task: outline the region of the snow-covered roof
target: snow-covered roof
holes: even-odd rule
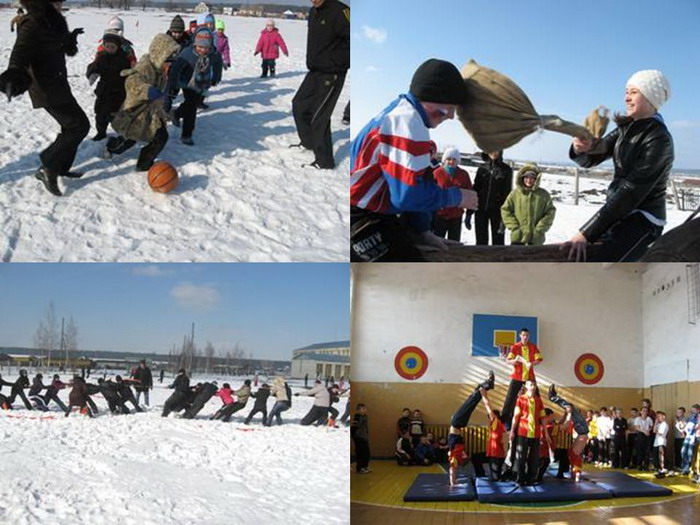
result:
[[[350,364],[350,356],[335,355],[312,353],[305,353],[294,357],[293,359],[302,360],[312,360],[326,362]]]
[[[313,344],[308,346],[296,349],[293,351],[302,350],[316,350],[334,348],[346,348],[350,346],[350,340],[345,340],[343,341],[339,341],[320,343]]]

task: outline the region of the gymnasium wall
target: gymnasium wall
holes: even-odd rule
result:
[[[562,392],[584,408],[615,404],[627,409],[638,405],[643,393],[642,272],[642,266],[632,264],[622,265],[490,264],[412,264],[353,265],[352,330],[353,405],[361,401],[368,405],[370,420],[370,440],[373,456],[393,455],[395,425],[402,407],[421,408],[427,424],[449,423],[449,417],[490,368],[496,371],[497,387],[491,396],[494,408],[501,408],[511,368],[496,357],[471,357],[472,315],[476,313],[537,317],[539,336],[536,342],[544,355],[544,362],[535,369],[542,387],[553,381],[563,386]],[[408,345],[418,346],[428,355],[429,363],[424,376],[412,381],[403,379],[395,370],[394,360],[398,351]],[[602,378],[595,386],[584,385],[576,376],[573,364],[582,353],[597,353],[606,368]],[[481,407],[471,420],[476,424],[485,424],[485,417]]]
[[[644,353],[644,387],[690,381],[700,381],[700,316],[694,320],[695,324],[689,323],[689,275],[691,268],[684,263],[651,264],[642,276],[642,298]],[[699,396],[695,402],[700,402]]]

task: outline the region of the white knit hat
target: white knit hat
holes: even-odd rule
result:
[[[456,159],[459,163],[460,159],[460,152],[457,148],[451,147],[446,149],[443,153],[442,158],[442,163],[445,163],[449,158]]]
[[[106,33],[107,32],[115,34],[123,35],[124,24],[121,18],[114,16],[109,20]]]
[[[656,110],[659,110],[664,103],[670,98],[670,84],[664,75],[659,70],[642,70],[633,74],[627,82],[626,86],[633,86],[637,87],[648,101],[653,105]]]

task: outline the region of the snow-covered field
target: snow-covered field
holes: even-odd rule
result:
[[[214,397],[193,421],[171,414],[167,419],[160,416],[163,403],[172,391],[165,388],[169,378],[151,392],[151,409],[143,414],[111,416],[106,410],[106,403],[100,394],[93,397],[101,412],[94,420],[74,413],[66,419],[54,404],[51,412],[26,411],[18,398],[14,411],[0,411],[0,445],[3,451],[0,466],[0,524],[101,524],[106,523],[137,524],[342,524],[349,523],[349,432],[347,428],[303,427],[297,424],[313,404],[313,397],[294,397],[292,409],[282,413],[284,426],[262,427],[259,414],[248,427],[241,422],[252,408],[253,400],[228,423],[208,419],[222,403]],[[234,388],[240,387],[244,378],[195,378],[191,382],[218,379],[219,386],[226,380]],[[289,382],[295,392],[303,391],[303,385]],[[342,415],[346,399],[335,405]],[[67,393],[64,389],[59,396],[67,402]],[[16,373],[3,378],[14,381]],[[268,412],[274,402],[269,399]]]
[[[579,183],[579,205],[574,204],[575,181],[572,175],[549,173],[544,173],[541,179],[540,186],[550,192],[553,198],[556,209],[556,215],[552,227],[546,235],[546,243],[551,244],[567,241],[605,202],[605,192],[611,181],[600,178],[587,178],[581,177]],[[689,211],[679,211],[667,198],[667,223],[664,232],[683,223],[693,213]],[[462,242],[473,245],[476,241],[474,228],[468,230],[462,225]],[[469,173],[472,183],[475,179],[477,168],[473,167],[461,166]],[[509,233],[506,233],[506,243],[509,243]]]
[[[169,196],[150,191],[145,174],[134,171],[138,146],[110,161],[99,157],[104,144],[90,141],[94,128],[79,149],[74,168],[85,173],[82,179],[58,181],[65,195],[61,198],[52,197],[32,175],[38,166],[38,153],[52,142],[59,128],[44,110],[32,110],[28,94],[11,101],[0,99],[0,261],[348,261],[349,229],[348,183],[350,129],[339,122],[350,95],[349,75],[331,121],[337,167],[333,172],[300,167],[313,160],[313,153],[288,149],[298,138],[291,111],[292,99],[305,74],[306,22],[281,20],[276,23],[288,46],[291,57],[279,57],[276,79],[259,79],[261,58],[252,55],[265,19],[223,16],[231,48],[232,67],[207,99],[211,109],[199,113],[193,138],[196,146],[181,145],[179,130],[169,125],[170,140],[160,157],[176,166],[180,175],[180,186]],[[166,31],[174,14],[182,14],[187,25],[193,14],[135,10],[122,13],[111,9],[72,9],[66,14],[69,28],[83,27],[86,33],[79,37],[79,55],[66,59],[72,91],[94,125],[94,89],[83,76],[110,17],[119,14],[125,22],[125,36],[132,41],[138,58],[145,53],[154,34]],[[15,36],[8,28],[15,9],[1,9],[0,18],[0,71],[6,69]]]

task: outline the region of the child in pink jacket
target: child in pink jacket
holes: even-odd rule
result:
[[[288,51],[284,41],[275,25],[274,20],[267,20],[266,24],[266,28],[262,31],[255,50],[254,56],[261,53],[263,59],[262,64],[262,74],[260,78],[266,78],[268,75],[268,70],[271,77],[275,77],[275,62],[279,55],[279,49],[281,48],[285,56],[288,56]]]
[[[221,411],[226,407],[230,405],[234,402],[233,395],[233,391],[230,387],[230,383],[224,383],[222,388],[217,391],[214,395],[221,398],[223,404],[211,418],[212,420],[221,418]]]

